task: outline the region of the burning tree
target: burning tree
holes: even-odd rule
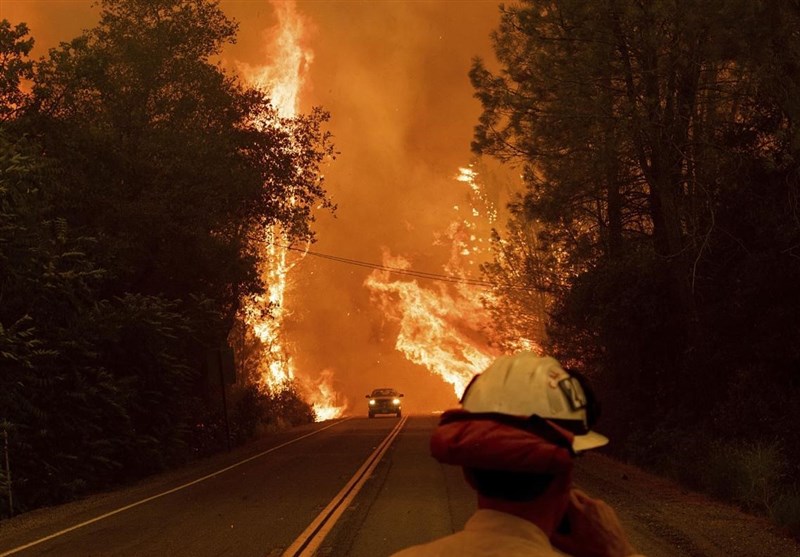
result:
[[[307,183],[322,183],[318,168],[324,158],[332,156],[332,149],[327,144],[328,136],[320,133],[319,123],[327,118],[327,114],[316,108],[310,117],[299,115],[300,97],[313,53],[303,42],[307,36],[307,23],[295,8],[294,2],[273,2],[278,20],[277,25],[265,34],[265,54],[272,60],[267,64],[255,67],[239,63],[239,71],[253,88],[269,98],[278,120],[255,120],[255,126],[276,127],[292,136],[288,148],[298,154],[305,163],[297,166],[290,182],[284,185],[288,195],[284,202],[294,211],[303,210],[302,228],[286,222],[259,223],[252,229],[253,247],[259,256],[259,273],[266,292],[248,297],[239,316],[241,344],[249,354],[248,371],[264,391],[277,395],[283,391],[298,392],[312,404],[316,418],[322,420],[339,416],[347,405],[332,389],[332,373],[325,369],[315,381],[308,373],[297,374],[288,339],[282,329],[291,312],[288,295],[291,285],[291,270],[306,255],[290,249],[295,241],[308,246],[313,239],[313,235],[306,225],[313,219],[310,209],[315,198],[305,196]],[[318,151],[307,140],[320,137],[326,142],[327,149]],[[318,208],[332,208],[325,199]],[[313,129],[314,134],[308,134],[309,126]]]
[[[254,241],[253,234],[279,225],[292,238],[311,238],[312,210],[327,203],[319,166],[331,153],[322,111],[289,119],[280,114],[266,93],[244,84],[212,61],[235,36],[236,24],[225,17],[216,2],[201,0],[104,0],[99,25],[55,49],[34,67],[32,96],[18,90],[13,74],[4,82],[15,90],[2,92],[19,110],[2,112],[0,159],[13,162],[0,168],[0,235],[0,281],[3,285],[3,303],[0,309],[0,414],[9,424],[18,509],[68,498],[95,487],[134,477],[188,459],[209,427],[212,407],[205,398],[205,352],[224,343],[243,301],[267,293],[261,274],[263,235]],[[2,59],[16,61],[26,52],[22,27],[13,34],[3,25]],[[28,78],[29,65],[24,63],[2,68]]]
[[[494,73],[477,60],[470,75],[483,108],[473,143],[474,150],[523,166],[527,186],[516,223],[539,227],[538,243],[519,236],[515,256],[498,269],[524,273],[540,264],[542,254],[556,259],[550,269],[565,271],[563,281],[549,279],[539,287],[555,296],[550,328],[553,350],[580,363],[597,377],[606,405],[606,426],[622,448],[628,435],[637,438],[628,448],[647,447],[639,456],[651,463],[660,456],[681,454],[691,468],[675,472],[697,482],[697,461],[708,456],[703,434],[743,446],[742,438],[756,442],[775,437],[775,446],[791,448],[786,464],[798,462],[798,418],[797,348],[800,274],[798,211],[800,188],[797,75],[800,59],[797,6],[784,3],[711,2],[707,5],[661,1],[592,2],[528,0],[502,9],[500,27],[493,36],[500,69]]]
[[[433,243],[449,248],[450,256],[441,273],[424,273],[412,270],[410,258],[383,251],[383,268],[372,272],[365,282],[387,317],[400,326],[395,346],[409,361],[423,366],[452,386],[457,397],[461,395],[472,377],[487,367],[500,352],[516,349],[538,350],[544,338],[535,336],[538,330],[515,327],[512,333],[502,322],[515,319],[500,315],[499,307],[503,299],[496,297],[504,285],[471,276],[478,269],[487,265],[486,261],[493,253],[489,233],[497,218],[497,209],[489,199],[474,167],[460,168],[455,182],[465,185],[464,206],[453,207],[456,216],[435,239]],[[433,286],[421,285],[419,281],[395,277],[394,272],[436,281]],[[499,278],[497,274],[488,274],[493,279]],[[509,281],[514,289],[520,285]]]

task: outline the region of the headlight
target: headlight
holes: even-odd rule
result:
[[[374,405],[376,404],[375,400],[371,399],[369,401],[369,405]]]
[[[393,399],[393,403],[394,405],[398,405],[400,404],[400,400],[398,398],[394,398],[396,399]]]

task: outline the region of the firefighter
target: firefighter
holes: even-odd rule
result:
[[[565,371],[555,359],[525,352],[499,358],[469,384],[461,400],[461,408],[445,412],[431,438],[431,453],[439,462],[461,466],[468,484],[477,492],[478,510],[466,523],[464,530],[429,543],[410,547],[392,557],[476,556],[531,557],[628,557],[636,555],[613,509],[606,504],[574,488],[572,484],[573,460],[577,453],[605,445],[609,439],[591,430],[599,409],[587,383],[578,373]]]

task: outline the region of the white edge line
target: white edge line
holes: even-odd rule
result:
[[[231,465],[192,481],[171,489],[135,502],[78,524],[12,549],[0,554],[0,557],[6,557],[65,534],[133,508],[207,480],[274,451],[291,444],[352,419],[352,417],[348,417],[299,437],[295,438]]]

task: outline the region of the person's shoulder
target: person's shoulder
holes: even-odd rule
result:
[[[407,548],[395,553],[391,554],[391,557],[415,557],[423,554],[418,553],[414,550],[421,546],[414,546]]]
[[[434,542],[412,546],[391,555],[390,557],[438,557],[442,554],[438,545],[435,540]]]
[[[390,557],[443,557],[455,555],[464,555],[464,550],[463,543],[459,543],[460,539],[464,536],[464,532],[459,532],[425,543],[409,547],[391,555]]]
[[[425,549],[425,545],[417,545],[402,550],[398,552],[391,555],[390,557],[436,557],[439,553],[433,553]]]

